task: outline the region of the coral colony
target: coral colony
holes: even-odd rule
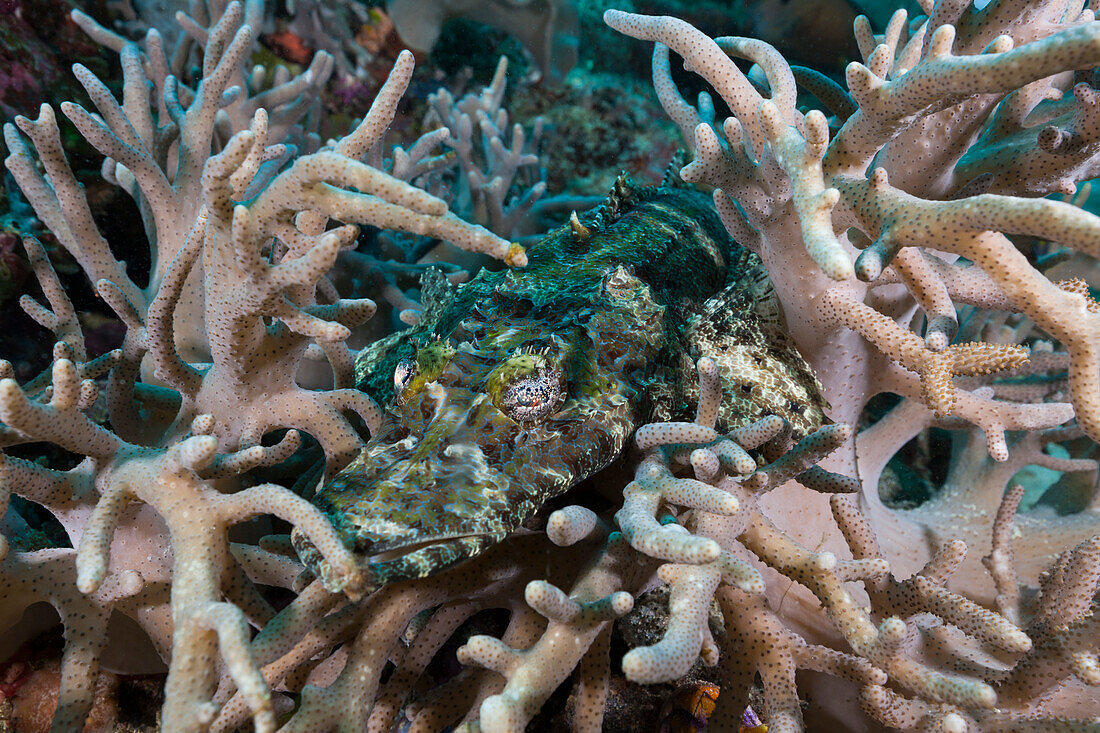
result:
[[[162,731],[509,731],[626,729],[623,710],[664,684],[667,705],[645,721],[654,730],[1100,731],[1100,506],[1094,492],[1100,424],[1100,306],[1095,299],[1100,220],[1068,198],[1100,168],[1100,109],[1092,70],[1100,64],[1100,24],[1081,2],[923,0],[919,18],[898,10],[883,29],[855,21],[860,56],[840,83],[749,37],[709,37],[681,19],[608,10],[607,26],[652,47],[653,87],[688,152],[658,186],[620,177],[603,201],[542,238],[508,239],[545,192],[532,139],[502,108],[504,70],[481,92],[433,97],[435,129],[395,150],[383,143],[413,74],[413,55],[402,51],[364,118],[346,135],[322,144],[316,134],[321,94],[337,62],[322,50],[299,75],[249,66],[266,16],[262,3],[210,0],[130,40],[76,11],[73,20],[122,64],[118,94],[85,66],[73,68],[95,110],[67,101],[59,110],[102,157],[101,179],[132,196],[148,241],[148,271],[135,279],[111,248],[67,156],[53,106],[5,125],[6,166],[47,235],[21,241],[45,302],[23,295],[22,309],[53,335],[52,365],[39,376],[17,379],[13,363],[0,363],[0,626],[7,656],[42,633],[41,603],[55,608],[64,637],[52,684],[21,684],[14,660],[4,668],[0,730],[32,730],[26,709],[36,706],[39,731],[114,730],[112,679],[167,669],[155,718]],[[63,250],[126,328],[120,346],[97,357],[55,263]],[[719,96],[687,101],[671,78],[670,49]],[[929,498],[904,505],[881,498],[909,474],[933,483]],[[410,327],[379,326],[360,350],[347,341],[379,308]],[[420,260],[431,249],[495,264],[476,272]],[[576,20],[569,2],[510,4]],[[562,29],[543,19],[535,36],[560,42]],[[352,252],[369,235],[389,248]],[[924,466],[936,435],[939,473]]]

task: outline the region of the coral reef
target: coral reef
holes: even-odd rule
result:
[[[392,23],[380,8],[353,0],[339,2],[317,3],[310,0],[291,0],[283,3],[268,3],[263,8],[262,22],[255,26],[255,31],[264,36],[265,44],[281,57],[294,64],[306,65],[316,51],[323,51],[333,59],[340,82],[349,86],[367,74],[376,54],[386,45],[386,37],[392,29]],[[156,29],[163,35],[166,48],[175,49],[180,42],[187,42],[187,34],[176,20],[176,13],[204,12],[201,7],[197,10],[184,0],[108,0],[117,16],[114,26],[129,38],[141,38],[151,29]]]
[[[494,27],[516,36],[532,54],[543,74],[552,79],[557,79],[568,73],[577,62],[579,31],[576,12],[572,0],[389,0],[387,8],[403,41],[416,50],[429,51],[435,43],[445,22],[453,18],[465,18]]]
[[[193,3],[171,54],[157,28],[133,43],[76,11],[74,21],[122,62],[121,97],[85,66],[73,69],[97,111],[69,102],[59,108],[103,158],[102,178],[134,199],[149,248],[148,278],[133,278],[100,229],[65,152],[53,107],[5,126],[6,164],[39,218],[126,327],[120,346],[98,356],[45,246],[25,236],[26,259],[46,303],[25,295],[20,304],[55,340],[49,370],[24,380],[0,361],[0,656],[55,622],[37,609],[52,606],[65,633],[59,662],[40,665],[23,695],[52,704],[52,731],[70,731],[114,715],[111,690],[134,675],[167,669],[159,726],[166,731],[482,730],[601,729],[642,685],[678,684],[715,731],[755,725],[748,704],[771,730],[1092,731],[1100,726],[1100,630],[1096,629],[1100,555],[1095,443],[1100,436],[1100,305],[1092,298],[1100,217],[1047,194],[1071,194],[1098,166],[1093,69],[1100,64],[1100,25],[1081,2],[928,3],[919,18],[896,12],[879,37],[864,18],[854,24],[861,60],[848,66],[845,85],[795,65],[760,40],[707,36],[680,19],[608,11],[610,28],[656,44],[652,65],[656,94],[692,149],[679,177],[711,193],[719,224],[747,251],[729,269],[740,276],[703,304],[677,297],[700,283],[697,268],[644,267],[645,247],[627,241],[577,298],[623,298],[631,317],[575,337],[625,372],[655,355],[628,347],[657,323],[656,287],[683,321],[676,390],[661,371],[623,389],[622,405],[648,399],[643,425],[578,474],[572,493],[543,492],[492,540],[417,573],[378,574],[388,549],[364,559],[339,525],[346,507],[312,491],[363,458],[395,420],[455,429],[411,436],[437,448],[462,435],[440,354],[453,346],[425,332],[482,283],[528,282],[505,270],[454,289],[455,267],[427,273],[406,334],[383,334],[356,355],[347,340],[392,292],[339,292],[333,270],[365,227],[440,239],[520,269],[529,263],[524,247],[456,216],[431,189],[437,147],[449,143],[470,183],[482,186],[485,222],[509,230],[510,203],[473,152],[473,120],[506,172],[530,159],[515,128],[508,146],[498,79],[470,111],[439,97],[441,129],[390,154],[383,141],[412,74],[412,54],[402,52],[364,119],[348,134],[323,144],[316,134],[320,93],[336,62],[323,50],[299,76],[248,66],[265,9],[254,1]],[[533,395],[557,406],[552,358],[539,348],[515,353],[530,380],[507,402],[500,379],[466,390],[499,427],[536,445],[522,470],[554,470],[565,428],[542,429],[487,403],[494,389],[509,409],[542,412]],[[878,487],[910,443],[934,426],[952,435],[941,484],[928,501],[904,510],[885,505]],[[356,385],[355,365],[422,334],[415,370],[395,352],[382,360],[410,398],[380,405]],[[553,267],[580,266],[622,190],[601,211],[572,217]],[[686,102],[671,77],[670,48],[719,95]],[[423,474],[394,481],[386,520],[408,521]],[[507,341],[521,311],[495,313],[481,292],[478,326]],[[459,519],[453,532],[407,549],[430,556],[452,539],[478,539]],[[459,478],[479,467],[461,445],[439,458]],[[767,323],[778,336],[745,344],[732,336],[746,323]],[[427,263],[373,260],[371,266],[412,279]],[[0,692],[18,702],[23,667],[8,666]],[[817,375],[791,380],[778,373],[797,356]],[[328,388],[307,383],[307,364],[327,366]],[[535,283],[522,296],[532,304],[555,305]],[[566,282],[543,274],[532,246],[531,280]],[[652,598],[667,598],[667,616],[652,613]],[[471,349],[470,363],[499,355]],[[20,706],[3,704],[0,725]]]
[[[6,118],[46,101],[61,101],[80,88],[72,84],[65,61],[78,57],[94,67],[101,61],[99,50],[69,17],[70,11],[83,5],[65,0],[6,0],[0,8],[3,17],[0,23],[0,112]]]

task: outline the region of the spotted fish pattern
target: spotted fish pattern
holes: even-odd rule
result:
[[[823,423],[825,404],[813,374],[785,334],[778,304],[759,259],[731,241],[707,195],[683,186],[639,187],[621,175],[605,203],[544,237],[529,250],[526,268],[482,273],[464,285],[452,287],[439,271],[429,271],[422,283],[423,312],[417,325],[372,344],[356,358],[357,386],[388,408],[385,423],[352,463],[321,488],[314,499],[363,566],[372,587],[425,576],[480,553],[531,518],[543,504],[614,461],[639,424],[688,416],[695,397],[694,361],[703,354],[717,358],[727,395],[720,421],[729,429],[771,413],[787,418],[797,438]],[[335,583],[324,560],[300,532],[291,536],[301,559],[328,584]]]

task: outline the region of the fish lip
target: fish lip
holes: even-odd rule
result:
[[[428,456],[414,456],[401,447],[394,453],[397,442],[391,440],[372,440],[356,460],[361,463],[361,471],[354,471],[339,484],[329,483],[318,492],[313,501],[330,520],[344,543],[355,555],[366,556],[389,553],[498,532],[505,522],[516,486],[507,466],[481,450],[476,444],[460,441],[453,444],[466,449],[453,454],[445,448]]]
[[[492,533],[488,531],[452,531],[425,535],[417,535],[413,537],[405,537],[371,543],[369,547],[363,547],[358,541],[353,549],[358,563],[366,567],[395,560],[427,547],[451,540],[483,536]]]

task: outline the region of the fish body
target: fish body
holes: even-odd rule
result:
[[[652,420],[680,418],[694,399],[694,359],[704,354],[715,357],[732,398],[724,402],[721,422],[729,428],[773,412],[789,419],[796,433],[806,434],[822,423],[824,404],[812,373],[782,331],[778,306],[759,260],[732,241],[706,195],[683,186],[637,187],[621,176],[605,203],[546,236],[529,250],[526,268],[482,273],[466,284],[452,287],[440,273],[431,270],[422,283],[423,312],[417,325],[372,344],[356,358],[357,386],[388,408],[385,424],[350,465],[323,486],[314,499],[364,566],[372,586],[428,575],[479,553],[522,525],[544,504],[615,460],[638,425]],[[325,580],[328,566],[303,535],[292,534],[299,556]]]

